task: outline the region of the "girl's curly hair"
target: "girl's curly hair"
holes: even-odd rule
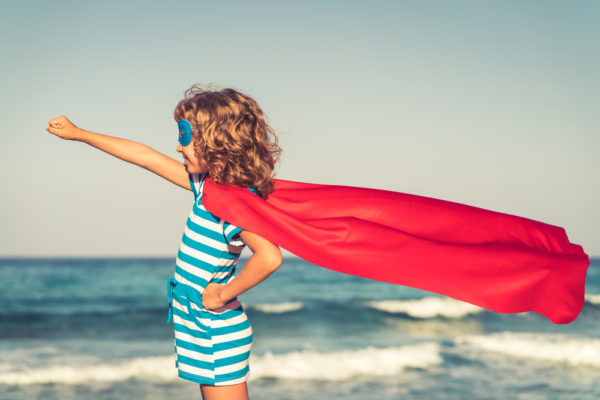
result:
[[[196,154],[212,180],[217,183],[225,183],[254,188],[262,199],[266,199],[273,190],[272,177],[281,152],[275,132],[268,124],[261,109],[255,100],[231,88],[216,90],[205,89],[197,84],[185,91],[185,98],[175,107],[174,116],[176,121],[186,119],[193,126],[193,141]]]

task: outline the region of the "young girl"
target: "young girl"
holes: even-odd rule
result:
[[[278,247],[261,236],[235,226],[208,212],[202,202],[204,181],[208,176],[215,183],[230,184],[246,188],[265,200],[273,190],[272,176],[280,151],[274,131],[266,122],[262,110],[253,99],[233,89],[210,91],[194,86],[186,91],[184,99],[175,108],[174,116],[179,128],[179,144],[176,149],[184,157],[182,163],[140,143],[83,130],[77,127],[63,115],[48,122],[47,131],[64,139],[81,141],[126,161],[141,166],[194,193],[195,201],[187,222],[176,261],[174,277],[168,281],[169,320],[173,320],[175,332],[176,365],[180,378],[200,384],[203,399],[248,399],[246,382],[249,375],[248,363],[252,339],[251,327],[237,296],[261,282],[281,265],[281,253]],[[254,252],[240,273],[233,279],[236,263],[245,244]]]
[[[62,116],[49,122],[48,131],[63,138],[80,140],[125,160],[140,165],[193,192],[195,200],[176,261],[175,276],[168,283],[170,314],[174,322],[179,377],[200,383],[204,399],[247,399],[248,358],[252,337],[250,326],[236,296],[261,282],[281,264],[281,253],[275,243],[309,262],[352,275],[414,287],[462,300],[497,312],[510,313],[534,311],[546,316],[555,323],[568,323],[577,317],[584,304],[585,280],[589,259],[581,247],[570,242],[564,229],[529,219],[421,196],[364,188],[312,184],[271,179],[279,153],[275,136],[255,101],[230,88],[214,93],[192,87],[174,112],[179,128],[179,151],[185,160],[182,164],[141,144],[81,130]],[[235,279],[231,279],[235,263],[244,243],[255,253]]]

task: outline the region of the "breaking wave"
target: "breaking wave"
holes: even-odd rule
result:
[[[436,343],[428,342],[400,347],[382,348],[369,347],[357,350],[348,350],[325,353],[309,350],[274,355],[269,353],[256,359],[251,362],[252,374],[253,378],[268,377],[286,379],[324,380],[331,381],[344,380],[357,375],[371,375],[380,376],[397,374],[408,368],[427,368],[441,363],[440,346]]]
[[[397,314],[399,313],[406,314],[412,317],[425,319],[438,317],[451,318],[462,318],[468,315],[482,312],[483,309],[474,305],[446,297],[427,297],[417,300],[396,300],[374,301],[364,303],[364,306],[389,313]]]
[[[163,356],[161,357],[151,357],[137,358],[115,363],[108,363],[96,365],[76,366],[52,366],[36,369],[27,369],[16,372],[9,372],[0,374],[0,384],[19,385],[25,385],[51,383],[66,384],[84,384],[90,381],[103,382],[123,381],[133,378],[151,378],[158,381],[169,381],[177,379],[174,364],[174,356]]]
[[[600,294],[589,294],[585,296],[586,303],[587,302],[596,305],[600,305]]]
[[[427,368],[441,363],[440,348],[436,343],[429,342],[399,347],[383,348],[370,347],[361,349],[323,353],[312,350],[297,351],[279,354],[268,353],[263,356],[251,356],[251,379],[266,377],[282,379],[301,380],[322,380],[333,381],[344,380],[356,375],[373,375],[377,376],[397,374],[408,368]],[[102,363],[93,365],[65,366],[51,366],[35,369],[31,368],[0,373],[0,384],[15,385],[26,385],[51,383],[72,385],[77,384],[85,384],[91,381],[106,382],[124,381],[132,378],[141,379],[150,379],[159,382],[177,381],[174,356],[136,358],[113,363]]]
[[[600,339],[588,338],[575,338],[564,335],[554,335],[527,333],[502,332],[497,334],[466,336],[456,338],[456,343],[470,345],[482,350],[498,353],[518,358],[568,364],[572,366],[584,366],[600,368]]]
[[[247,308],[252,309],[259,311],[263,313],[275,314],[279,314],[296,311],[302,309],[305,305],[301,302],[282,302],[284,303],[264,304],[256,304],[248,305]]]

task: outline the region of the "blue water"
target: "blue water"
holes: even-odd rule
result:
[[[250,318],[254,332],[249,389],[253,399],[556,399],[600,399],[600,259],[592,260],[587,279],[586,303],[579,319],[568,325],[555,325],[538,314],[498,314],[418,290],[339,274],[290,257],[272,277],[240,297]],[[173,272],[173,259],[131,259],[0,259],[0,278],[4,290],[0,291],[0,399],[143,399],[200,398],[198,386],[178,379],[174,368],[172,330],[165,322],[167,315],[166,282]]]

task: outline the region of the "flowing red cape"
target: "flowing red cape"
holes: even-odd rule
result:
[[[589,259],[580,246],[570,242],[563,228],[516,216],[437,199],[376,189],[303,183],[274,179],[275,190],[265,201],[247,190],[236,186],[215,184],[207,177],[203,190],[203,203],[210,212],[233,224],[263,237],[311,263],[351,275],[408,286],[433,292],[471,303],[496,312],[513,313],[532,311],[546,316],[554,323],[569,323],[577,317],[584,304],[585,280]]]

